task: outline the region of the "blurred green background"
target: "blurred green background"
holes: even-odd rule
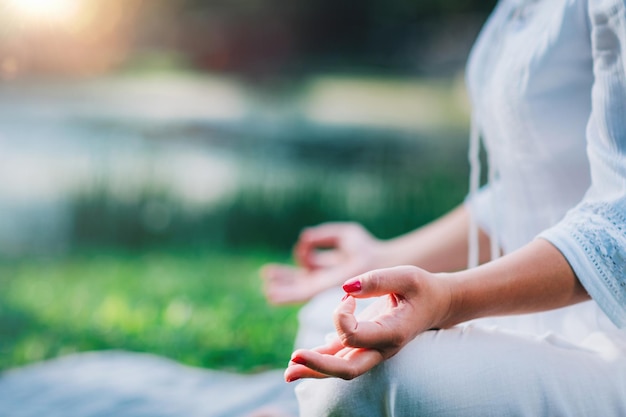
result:
[[[270,307],[263,298],[257,270],[267,262],[291,262],[290,249],[303,227],[331,220],[360,221],[379,238],[389,238],[428,222],[458,204],[466,194],[468,109],[463,80],[463,66],[470,47],[493,2],[466,1],[391,1],[305,0],[288,3],[271,0],[0,0],[0,370],[78,351],[118,349],[157,353],[191,365],[248,372],[284,366],[292,348],[298,307]]]

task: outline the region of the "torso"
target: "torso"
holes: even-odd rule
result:
[[[591,182],[586,146],[586,127],[590,116],[593,73],[587,6],[587,0],[500,0],[473,48],[467,67],[467,83],[475,117],[478,121],[484,145],[493,164],[488,168],[495,171],[493,207],[495,223],[491,225],[505,253],[513,251],[531,241],[537,234],[559,222],[566,212],[582,200]],[[554,331],[572,341],[582,342],[598,331],[619,334],[612,339],[623,341],[626,350],[626,339],[592,301],[562,309],[538,314],[482,320],[486,322],[538,334]]]
[[[505,252],[515,250],[529,241],[538,233],[559,221],[568,209],[581,200],[590,183],[589,170],[585,147],[585,130],[591,107],[592,65],[586,7],[586,0],[501,0],[483,30],[473,50],[468,64],[467,81],[473,108],[477,115],[484,142],[496,173],[496,204],[497,222],[495,229]]]

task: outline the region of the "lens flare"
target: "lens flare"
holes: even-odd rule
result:
[[[7,0],[9,5],[16,17],[20,18],[24,20],[39,23],[61,24],[70,22],[77,14],[79,9],[80,4],[79,0]]]

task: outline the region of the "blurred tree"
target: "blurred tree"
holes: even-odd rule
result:
[[[276,0],[180,0],[179,21],[187,28],[195,28],[183,38],[184,45],[198,65],[205,68],[235,70],[250,74],[262,72],[293,71],[298,72],[323,69],[358,69],[392,71],[425,71],[430,67],[422,62],[430,58],[448,54],[457,66],[463,61],[479,27],[496,1],[460,0],[439,1],[391,0],[383,2],[379,0],[303,0],[287,3]],[[442,46],[449,49],[434,53]]]

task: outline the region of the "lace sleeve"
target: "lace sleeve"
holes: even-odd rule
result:
[[[592,183],[582,203],[569,212],[560,223],[539,235],[554,244],[565,256],[585,288],[612,321],[621,328],[626,328],[626,6],[623,0],[589,0],[589,15],[594,72],[594,83],[592,91],[592,110],[587,129],[587,151],[590,164]]]
[[[563,221],[555,227],[539,235],[552,242],[566,257],[586,290],[615,324],[622,328],[626,326],[626,197],[612,203],[583,203],[569,213]]]

